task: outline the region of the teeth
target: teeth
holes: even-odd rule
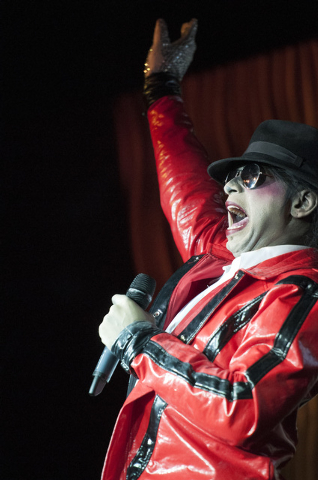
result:
[[[236,207],[230,207],[232,206],[228,207],[228,211],[232,214],[233,214],[242,218],[246,217],[246,215],[243,211]]]

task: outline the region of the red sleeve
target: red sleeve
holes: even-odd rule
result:
[[[167,96],[160,99],[152,105],[148,112],[148,116],[156,160],[162,208],[170,224],[176,244],[184,261],[193,255],[208,253],[213,245],[214,253],[223,258],[233,260],[232,256],[226,248],[225,230],[227,225],[226,211],[224,206],[223,193],[221,186],[211,179],[207,172],[208,160],[206,152],[195,136],[190,120],[184,110],[182,98],[175,96],[171,97]]]

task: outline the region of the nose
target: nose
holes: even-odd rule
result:
[[[236,176],[233,178],[225,184],[224,188],[224,192],[228,195],[231,193],[241,193],[244,189],[241,178],[240,176]]]

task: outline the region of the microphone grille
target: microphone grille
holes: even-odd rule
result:
[[[140,273],[135,277],[130,286],[126,294],[128,296],[138,303],[141,307],[145,309],[150,303],[156,287],[156,281],[151,277],[146,274]]]

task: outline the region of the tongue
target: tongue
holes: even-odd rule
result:
[[[230,213],[232,213],[233,222],[236,223],[237,223],[245,218],[246,216],[244,212],[238,209],[236,209]]]
[[[234,224],[237,223],[243,219],[245,217],[236,214],[234,218],[233,217],[233,222]]]

